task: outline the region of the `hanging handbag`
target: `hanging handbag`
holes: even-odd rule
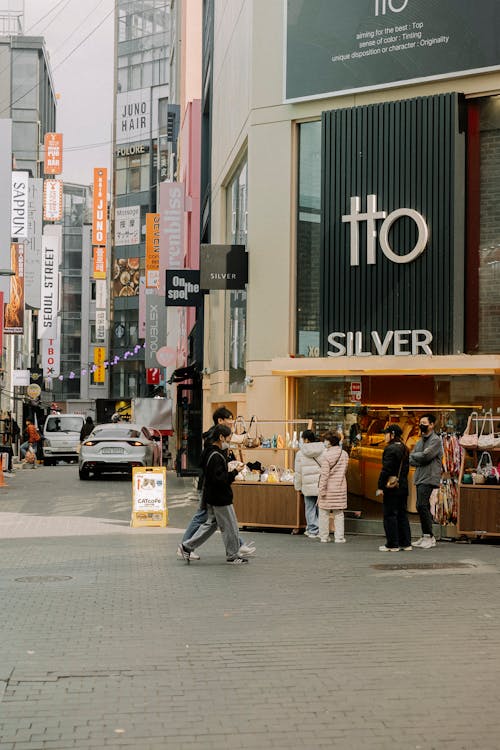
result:
[[[477,447],[482,450],[493,450],[496,448],[500,448],[500,438],[495,438],[492,410],[490,410],[485,413],[480,434],[479,434]],[[485,434],[484,431],[487,422],[489,427],[489,432]]]
[[[489,452],[484,451],[481,455],[475,472],[478,475],[480,475],[486,478],[491,473],[493,468],[493,464],[491,456]]]
[[[466,431],[459,440],[460,445],[465,448],[475,449],[478,445],[479,430],[478,421],[478,412],[472,412],[469,418]],[[471,432],[472,427],[474,418],[475,420],[475,432]]]
[[[243,445],[245,440],[246,432],[246,426],[244,418],[242,416],[238,416],[234,423],[233,428],[233,432],[230,439],[230,443],[239,445]]]
[[[248,430],[244,437],[243,445],[247,448],[256,448],[260,447],[261,443],[261,439],[258,435],[258,427],[257,418],[254,416],[252,416],[249,425]]]

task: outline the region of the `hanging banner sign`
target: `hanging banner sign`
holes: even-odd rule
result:
[[[162,298],[158,295],[154,294],[146,294],[146,327],[145,368],[153,368],[158,366],[159,362],[157,361],[156,354],[166,343],[167,333],[167,309]]]
[[[25,247],[23,243],[11,243],[11,267],[15,272],[15,276],[10,278],[10,297],[9,302],[4,305],[4,334],[22,334],[24,331],[24,279],[25,257]]]
[[[138,318],[139,334],[139,338],[145,338],[146,332],[146,292],[147,294],[145,278],[144,276],[140,276],[139,281],[139,305]]]
[[[166,270],[166,292],[165,303],[167,307],[172,306],[177,306],[192,307],[201,306],[203,302],[203,294],[200,288],[200,272],[196,270],[182,270],[178,271]]]
[[[159,284],[160,252],[160,213],[146,213],[146,232],[145,257],[146,287],[157,289]]]
[[[140,225],[140,206],[127,206],[125,207],[119,207],[115,209],[115,246],[127,246],[139,244],[141,240]]]
[[[160,186],[160,199],[159,203],[160,227],[159,265],[161,269],[181,269],[184,265],[184,184],[177,182],[162,182]],[[164,274],[160,274],[158,291],[160,295],[165,295],[165,281]]]
[[[95,285],[96,293],[95,306],[97,310],[106,310],[107,306],[107,286],[105,280],[97,279]]]
[[[168,513],[166,501],[166,467],[133,467],[132,472],[132,504],[131,527],[152,526],[166,527],[168,523]]]
[[[248,254],[244,245],[228,245],[202,244],[200,248],[200,287],[205,290],[224,289],[236,290],[245,288],[248,281]]]
[[[105,342],[106,332],[106,310],[96,310],[95,327],[95,338],[96,342]]]
[[[41,287],[41,306],[38,317],[38,339],[57,338],[58,309],[59,283],[59,272],[60,238],[56,235],[48,235],[44,233],[42,236]]]
[[[105,369],[104,365],[105,357],[105,347],[94,347],[94,364],[96,365],[96,369],[94,370],[93,377],[94,383],[105,383]]]
[[[63,182],[60,180],[52,179],[45,180],[44,183],[43,217],[45,221],[61,221],[63,214]]]
[[[93,199],[92,245],[97,246],[105,246],[107,238],[107,168],[94,168]]]
[[[38,309],[40,308],[41,276],[41,248],[43,225],[43,180],[39,178],[30,178],[29,184],[28,238],[25,244],[25,302],[27,306]]]
[[[44,140],[44,173],[48,175],[62,174],[63,135],[60,133],[46,133]]]
[[[22,171],[12,171],[11,217],[11,235],[12,239],[26,239],[28,236],[28,218],[29,196],[29,176],[28,172]]]
[[[93,278],[105,280],[107,273],[107,269],[106,246],[100,247],[93,247]]]
[[[46,377],[51,378],[59,376],[60,372],[60,343],[59,339],[53,338],[48,338],[41,341],[42,362],[43,376]]]

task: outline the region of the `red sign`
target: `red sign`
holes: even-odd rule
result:
[[[151,385],[160,385],[160,368],[146,368],[146,384]]]
[[[356,402],[360,402],[362,395],[362,385],[361,381],[353,381],[350,383],[351,401]]]

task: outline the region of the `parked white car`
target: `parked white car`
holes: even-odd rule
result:
[[[44,424],[43,433],[42,449],[43,453],[43,461],[46,466],[53,464],[60,460],[77,460],[80,441],[80,434],[84,421],[84,416],[80,414],[52,414],[47,417]]]
[[[81,480],[88,480],[91,472],[96,475],[106,472],[113,472],[130,473],[134,466],[156,466],[160,464],[160,445],[147,427],[128,423],[110,423],[96,426],[92,433],[83,441],[80,448],[79,463],[79,476]]]

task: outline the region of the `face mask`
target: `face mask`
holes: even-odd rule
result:
[[[425,425],[420,425],[420,432],[424,435],[428,433],[429,426]]]
[[[229,449],[230,445],[230,444],[226,442],[222,442],[221,447],[224,451],[225,450]]]

